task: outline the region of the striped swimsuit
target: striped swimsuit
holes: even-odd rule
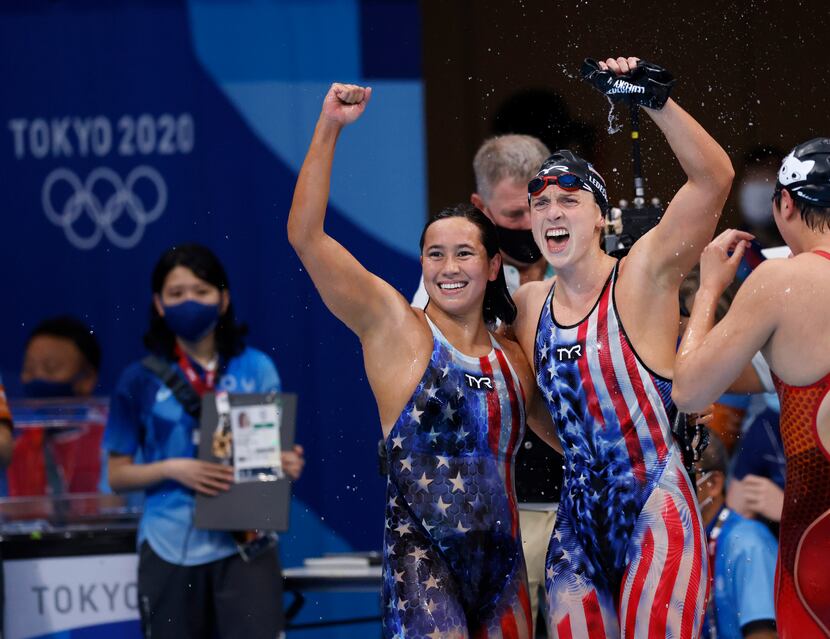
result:
[[[819,409],[830,393],[830,372],[810,386],[791,386],[772,375],[781,403],[780,424],[786,459],[785,497],[780,528],[779,560],[776,578],[776,613],[779,636],[783,639],[810,639],[830,636],[830,580],[827,575],[826,564],[830,547],[830,453],[818,437],[817,420]],[[830,260],[830,254],[823,251],[814,252]]]
[[[650,371],[635,354],[617,314],[614,298],[618,261],[590,314],[574,326],[560,326],[552,316],[553,285],[540,315],[535,346],[535,375],[561,439],[566,462],[565,475],[559,510],[546,561],[549,633],[551,637],[589,639],[609,637],[695,639],[700,631],[708,589],[705,538],[694,489],[682,465],[681,454],[672,437],[670,418],[677,412],[671,400],[671,382]]]
[[[484,637],[531,638],[529,601],[512,472],[514,459],[524,428],[524,396],[517,377],[492,335],[493,349],[487,357],[473,358],[459,353],[430,321],[433,337],[433,353],[424,375],[386,440],[389,468],[384,538],[383,596],[383,637]]]

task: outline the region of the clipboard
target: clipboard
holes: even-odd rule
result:
[[[285,477],[272,481],[257,481],[233,484],[229,490],[213,497],[197,493],[194,518],[194,526],[199,529],[236,531],[247,530],[284,531],[288,529],[291,491],[291,481]],[[276,403],[281,411],[280,442],[283,451],[291,450],[294,444],[296,417],[297,395],[289,393],[229,394],[230,407],[254,406],[272,402]],[[212,452],[213,433],[219,425],[219,416],[216,405],[216,394],[207,392],[202,398],[202,408],[199,435],[198,459],[215,463],[220,461]]]

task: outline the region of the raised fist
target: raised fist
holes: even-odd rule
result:
[[[324,99],[322,110],[322,117],[343,126],[350,124],[359,118],[363,112],[372,94],[372,88],[354,85],[333,83]]]

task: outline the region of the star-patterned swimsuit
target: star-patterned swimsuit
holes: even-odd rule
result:
[[[630,343],[616,311],[614,297],[619,261],[588,316],[573,326],[561,326],[551,314],[555,283],[541,311],[535,343],[535,374],[562,442],[566,463],[562,495],[546,562],[549,631],[550,637],[592,639],[608,637],[685,639],[699,636],[708,588],[705,539],[694,490],[682,464],[680,452],[672,437],[670,417],[677,412],[671,400],[671,381],[654,374],[641,362]]]
[[[524,396],[517,377],[492,335],[493,349],[487,357],[469,357],[457,351],[431,322],[434,349],[424,375],[386,440],[389,468],[384,538],[383,621],[384,637],[491,637],[518,638],[531,637],[531,619],[513,478],[513,464],[524,426]]]

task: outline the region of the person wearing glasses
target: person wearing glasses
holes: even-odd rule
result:
[[[366,270],[343,246],[325,232],[324,225],[335,145],[343,129],[361,116],[370,98],[372,89],[334,83],[323,101],[322,110],[296,186],[288,223],[288,237],[328,308],[356,334],[362,346],[367,377],[378,405],[388,464],[383,555],[383,637],[531,637],[531,616],[512,470],[526,415],[535,396],[532,373],[517,344],[488,331],[487,324],[512,321],[516,312],[505,282],[495,225],[478,209],[463,205],[443,210],[429,218],[420,240],[424,284],[430,300],[425,310],[414,308],[394,287]]]
[[[599,242],[609,201],[604,180],[591,163],[567,150],[555,151],[528,186],[534,237],[557,275],[553,282],[526,283],[514,296],[519,312],[513,329],[533,367],[565,452],[565,477],[560,504],[546,562],[549,633],[556,637],[696,637],[701,628],[708,581],[705,536],[695,496],[671,428],[676,410],[670,398],[679,320],[679,286],[714,232],[734,174],[728,156],[715,140],[668,95],[673,79],[663,68],[634,58],[610,58],[603,62],[586,61],[583,76],[610,98],[625,97],[643,109],[662,132],[687,176],[658,225],[637,241],[621,261],[604,253]]]
[[[830,637],[830,604],[826,560],[830,544],[830,341],[826,335],[830,317],[830,138],[814,138],[795,147],[782,161],[773,195],[773,218],[792,255],[789,259],[766,260],[744,281],[725,317],[715,325],[713,308],[719,295],[732,281],[752,235],[729,228],[708,245],[701,256],[701,282],[675,365],[674,399],[680,408],[691,410],[710,401],[735,379],[749,360],[760,350],[769,365],[781,405],[780,428],[786,462],[786,472],[779,538],[780,548],[775,599],[778,631],[781,638]]]

